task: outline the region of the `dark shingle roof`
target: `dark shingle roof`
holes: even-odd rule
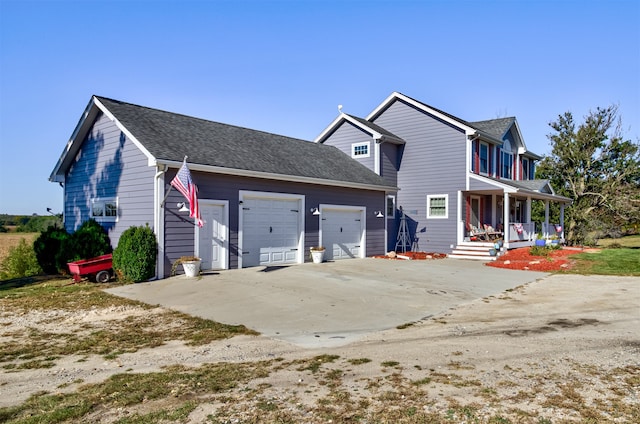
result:
[[[369,185],[389,186],[381,177],[334,147],[279,135],[206,120],[136,105],[95,96],[135,138],[159,161],[174,161],[181,162],[186,154],[189,163],[226,168],[337,181]]]
[[[352,115],[347,115],[357,121],[364,126],[369,128],[374,131],[384,136],[392,138],[399,140],[403,140],[402,139],[384,128],[380,126],[365,119]]]
[[[473,127],[490,135],[498,139],[502,139],[506,131],[512,126],[515,121],[515,117],[509,117],[505,118],[501,118],[474,122],[468,123]]]

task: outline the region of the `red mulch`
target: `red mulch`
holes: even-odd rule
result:
[[[447,258],[446,254],[431,252],[407,252],[405,253],[396,253],[399,255],[408,257],[413,260],[439,259]],[[397,258],[398,257],[393,258],[385,255],[379,255],[377,256],[373,256],[373,258],[385,259],[398,260],[405,260],[407,259]]]
[[[487,266],[519,270],[544,271],[542,272],[556,271],[564,269],[569,269],[573,262],[566,257],[569,256],[580,252],[572,249],[562,249],[550,251],[548,256],[532,256],[529,252],[530,248],[527,247],[510,250],[502,255],[495,261],[487,263]]]

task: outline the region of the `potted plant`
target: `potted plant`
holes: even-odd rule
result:
[[[310,255],[312,259],[313,263],[321,263],[324,261],[325,247],[321,246],[315,246],[310,248]]]
[[[538,234],[537,237],[536,242],[535,240],[535,245],[538,246],[544,247],[546,244],[546,242],[543,237],[542,234]]]
[[[171,276],[175,275],[175,272],[178,265],[182,265],[184,272],[187,277],[195,277],[200,273],[201,258],[194,256],[182,256],[175,261],[172,267]]]

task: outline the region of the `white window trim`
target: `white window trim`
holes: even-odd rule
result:
[[[478,173],[482,175],[489,175],[490,171],[489,164],[490,166],[490,153],[489,144],[487,143],[481,142],[479,143],[478,158]],[[485,145],[487,154],[486,157],[486,170],[484,173],[482,170],[482,165],[481,167],[482,159],[481,153],[483,145],[484,147]]]
[[[387,195],[387,203],[385,206],[385,214],[387,215],[386,218],[395,218],[396,202],[396,196],[394,195]],[[393,204],[393,209],[390,215],[388,208],[388,203],[389,199],[391,199]]]
[[[119,218],[119,204],[118,197],[107,197],[103,198],[92,198],[90,206],[90,218],[94,219],[98,222],[118,222]],[[108,203],[115,203],[116,216],[105,216],[104,212]],[[103,213],[102,215],[94,215],[94,206],[101,205]]]
[[[522,174],[520,177],[521,180],[529,180],[530,178],[530,160],[527,158],[522,158]],[[525,161],[527,164],[526,169],[525,166]]]
[[[426,210],[427,215],[427,219],[448,219],[449,206],[448,199],[448,194],[435,194],[433,195],[427,195]],[[431,214],[430,201],[436,198],[444,198],[445,200],[445,214],[441,216],[432,216]]]
[[[354,158],[366,158],[370,157],[370,142],[366,141],[368,142],[353,143],[351,146],[351,157]],[[356,149],[357,147],[361,147],[366,145],[367,149],[367,153],[365,154],[356,154]]]
[[[514,157],[513,153],[502,151],[501,154],[502,154],[500,167],[501,165],[500,174],[501,178],[513,180],[514,178],[514,171],[513,167],[514,161]],[[503,173],[506,161],[504,160],[505,156],[509,156],[510,158],[510,176],[506,177]]]

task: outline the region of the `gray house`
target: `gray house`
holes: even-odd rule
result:
[[[506,248],[532,246],[538,234],[546,238],[563,238],[563,207],[570,199],[555,195],[548,181],[534,180],[535,163],[541,157],[528,151],[515,117],[476,122],[468,122],[395,91],[365,118],[341,113],[314,141],[319,144],[334,146],[382,177],[386,185],[400,187],[398,193],[388,193],[386,213],[387,231],[387,250],[409,249],[447,253],[452,257],[490,259],[488,249],[495,244],[490,238],[502,238]],[[545,222],[537,223],[531,221],[532,201],[544,202],[546,214]],[[561,204],[561,222],[549,223],[549,202]],[[405,231],[399,234],[403,218]]]
[[[398,192],[393,179],[384,178],[335,147],[210,121],[99,97],[93,95],[50,176],[50,181],[60,183],[64,190],[64,225],[69,232],[75,231],[86,219],[94,218],[107,229],[114,248],[123,231],[132,226],[149,225],[156,234],[159,245],[157,277],[169,276],[172,263],[182,255],[196,255],[203,258],[203,269],[225,269],[255,266],[301,263],[308,259],[310,246],[326,246],[326,258],[332,260],[383,254],[386,248],[385,209],[387,194]],[[198,227],[183,206],[186,199],[169,185],[186,157],[193,181],[199,189],[199,203],[204,226]]]

